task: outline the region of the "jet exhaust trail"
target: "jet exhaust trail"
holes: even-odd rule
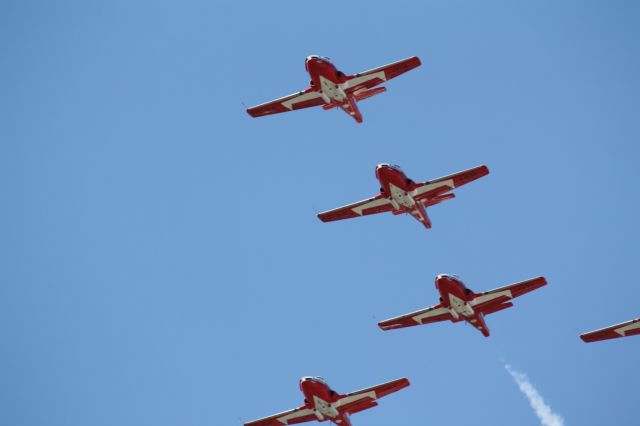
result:
[[[564,419],[558,414],[553,412],[550,406],[545,403],[543,398],[529,380],[525,374],[515,371],[509,364],[505,364],[505,368],[512,377],[518,386],[520,390],[528,400],[536,415],[540,420],[542,426],[564,426]]]

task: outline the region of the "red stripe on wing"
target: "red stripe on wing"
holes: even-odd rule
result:
[[[350,397],[368,393],[373,392],[375,393],[375,399],[378,399],[390,394],[398,391],[410,385],[409,379],[405,378],[401,378],[395,380],[378,385],[363,389],[353,392],[344,395],[344,397]]]
[[[381,69],[385,72],[386,80],[389,80],[409,71],[421,65],[420,59],[416,56],[409,58],[386,66]]]
[[[488,313],[495,307],[522,295],[537,289],[547,284],[545,277],[538,277],[495,289],[482,293],[474,295],[474,309]]]
[[[471,182],[489,174],[489,170],[487,166],[483,165],[459,172],[422,183],[415,184],[411,191],[421,192],[419,188],[429,185],[430,186],[435,186],[434,188],[422,193],[415,195],[413,199],[420,200],[426,200],[440,197],[447,192]],[[444,183],[438,187],[437,183]],[[444,199],[438,200],[436,202],[444,201]],[[452,182],[453,187],[449,186]],[[450,183],[446,181],[453,181]]]
[[[323,105],[325,101],[320,97],[314,97],[316,98],[302,100],[298,102],[292,102],[289,108],[283,104],[286,102],[302,96],[304,98],[315,95],[314,89],[309,87],[303,91],[290,95],[265,103],[247,109],[247,113],[253,117],[259,117],[267,115],[275,114],[311,107]],[[312,91],[314,94],[309,95]]]
[[[320,213],[317,215],[320,220],[324,222],[334,221],[352,218],[374,214],[393,211],[393,205],[389,202],[385,202],[384,204],[376,205],[375,204],[384,200],[388,200],[379,194],[378,196],[332,210]],[[365,206],[360,212],[360,214],[356,211],[360,206]],[[373,207],[366,207],[367,204],[373,204]]]
[[[384,384],[378,385],[368,390],[374,390],[378,399],[390,394],[398,391],[404,388],[409,386],[411,384],[407,378],[401,378]]]
[[[378,325],[382,330],[389,330],[398,328],[402,328],[444,321],[454,319],[447,310],[443,308],[442,304],[439,304],[432,307],[424,309],[403,315],[383,321],[379,322]],[[442,312],[435,313],[431,316],[422,317],[419,323],[413,318],[439,309]]]
[[[512,285],[508,287],[512,294],[512,298],[518,297],[522,295],[537,289],[547,284],[547,280],[543,277],[538,277],[533,279],[528,280],[518,283]]]
[[[366,76],[382,72],[384,73],[384,78],[376,77],[369,79],[365,79],[360,83],[356,83],[352,86],[347,88],[346,91],[349,94],[365,89],[368,89],[396,77],[413,69],[421,65],[420,59],[414,56],[394,63],[382,66],[377,68],[353,75],[348,77],[349,80],[357,79],[361,79]]]

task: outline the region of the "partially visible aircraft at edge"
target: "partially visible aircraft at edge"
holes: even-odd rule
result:
[[[484,320],[484,316],[513,306],[510,300],[546,285],[548,281],[543,277],[538,277],[485,292],[476,294],[465,286],[463,282],[456,275],[441,274],[436,277],[435,284],[440,294],[440,303],[434,306],[403,315],[377,323],[382,330],[388,330],[426,324],[448,320],[454,322],[466,321],[477,329],[487,338],[490,334],[489,330]]]
[[[379,194],[371,198],[318,214],[318,218],[324,222],[328,222],[386,212],[391,212],[395,215],[406,213],[410,214],[428,229],[433,226],[426,212],[426,208],[455,197],[455,193],[448,193],[453,189],[464,185],[488,174],[490,169],[483,165],[426,182],[416,183],[406,176],[398,165],[381,164],[376,167],[376,176],[381,186]]]
[[[632,320],[618,324],[582,334],[580,337],[584,342],[590,343],[592,342],[606,340],[640,334],[640,317]]]
[[[410,385],[408,379],[403,378],[347,394],[340,394],[331,389],[322,377],[303,377],[299,382],[300,389],[305,397],[305,403],[300,407],[261,419],[245,423],[245,426],[278,426],[296,424],[316,420],[322,422],[328,420],[339,426],[351,426],[350,415],[379,405],[376,400],[387,395],[398,391]]]
[[[337,69],[329,58],[313,55],[306,58],[305,67],[310,77],[310,86],[303,91],[256,106],[246,109],[251,117],[257,117],[317,106],[321,106],[326,110],[334,108],[340,108],[352,117],[360,124],[363,120],[357,102],[386,91],[385,87],[373,88],[384,82],[396,77],[421,65],[420,59],[416,56],[353,75],[346,75]]]

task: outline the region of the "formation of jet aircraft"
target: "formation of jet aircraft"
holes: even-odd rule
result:
[[[362,117],[356,102],[386,91],[385,87],[375,87],[421,65],[419,58],[413,57],[354,75],[347,75],[338,70],[328,58],[313,55],[306,58],[305,67],[311,79],[309,87],[300,92],[247,109],[252,118],[316,106],[328,109],[339,108],[361,123]],[[320,221],[328,222],[388,212],[398,215],[408,213],[429,229],[432,225],[425,209],[456,196],[450,191],[489,174],[489,169],[483,165],[428,181],[416,183],[405,175],[398,165],[379,164],[375,172],[380,185],[380,192],[376,196],[354,203],[318,214]],[[548,284],[544,277],[538,277],[477,294],[470,289],[455,275],[441,274],[436,277],[435,284],[441,299],[436,305],[380,322],[378,326],[383,330],[389,330],[446,321],[457,322],[466,321],[488,338],[490,333],[485,321],[485,316],[513,306],[512,300]],[[246,423],[245,426],[276,426],[296,424],[311,421],[329,421],[339,426],[351,426],[350,415],[376,406],[380,398],[410,385],[408,379],[403,378],[347,394],[341,394],[331,389],[322,377],[303,377],[298,384],[305,398],[302,406],[267,417]],[[633,320],[580,335],[585,343],[640,334],[640,317]]]
[[[409,379],[403,378],[346,394],[341,394],[331,389],[322,377],[304,377],[300,380],[299,387],[305,398],[302,406],[264,418],[246,423],[245,426],[278,426],[296,424],[311,421],[329,421],[340,426],[351,426],[350,415],[377,406],[377,399],[398,391],[410,385]]]
[[[356,123],[361,123],[363,119],[358,107],[357,102],[387,91],[385,87],[374,87],[421,65],[419,58],[415,56],[370,70],[352,75],[347,75],[337,69],[330,59],[316,55],[306,57],[305,66],[310,78],[310,86],[304,90],[254,107],[248,108],[247,112],[253,117],[258,117],[317,106],[322,106],[325,110],[339,108],[355,119]]]

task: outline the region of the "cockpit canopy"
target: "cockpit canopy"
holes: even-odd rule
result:
[[[330,62],[331,61],[330,58],[317,55],[311,55],[306,59],[310,60],[313,59],[318,60]]]
[[[300,379],[303,381],[307,381],[307,380],[321,383],[326,384],[326,383],[325,379],[319,376],[307,376]]]
[[[331,62],[329,58],[320,56],[318,55],[311,55],[307,57],[305,61],[305,68],[308,72],[309,71],[308,66],[309,61],[312,60],[317,60],[325,62]]]
[[[458,275],[452,274],[441,274],[437,277],[440,278],[446,278],[455,280],[461,283],[462,283],[462,281]]]
[[[378,166],[379,167],[388,167],[392,169],[399,170],[397,171],[402,171],[401,167],[399,165],[384,163],[383,163]]]

